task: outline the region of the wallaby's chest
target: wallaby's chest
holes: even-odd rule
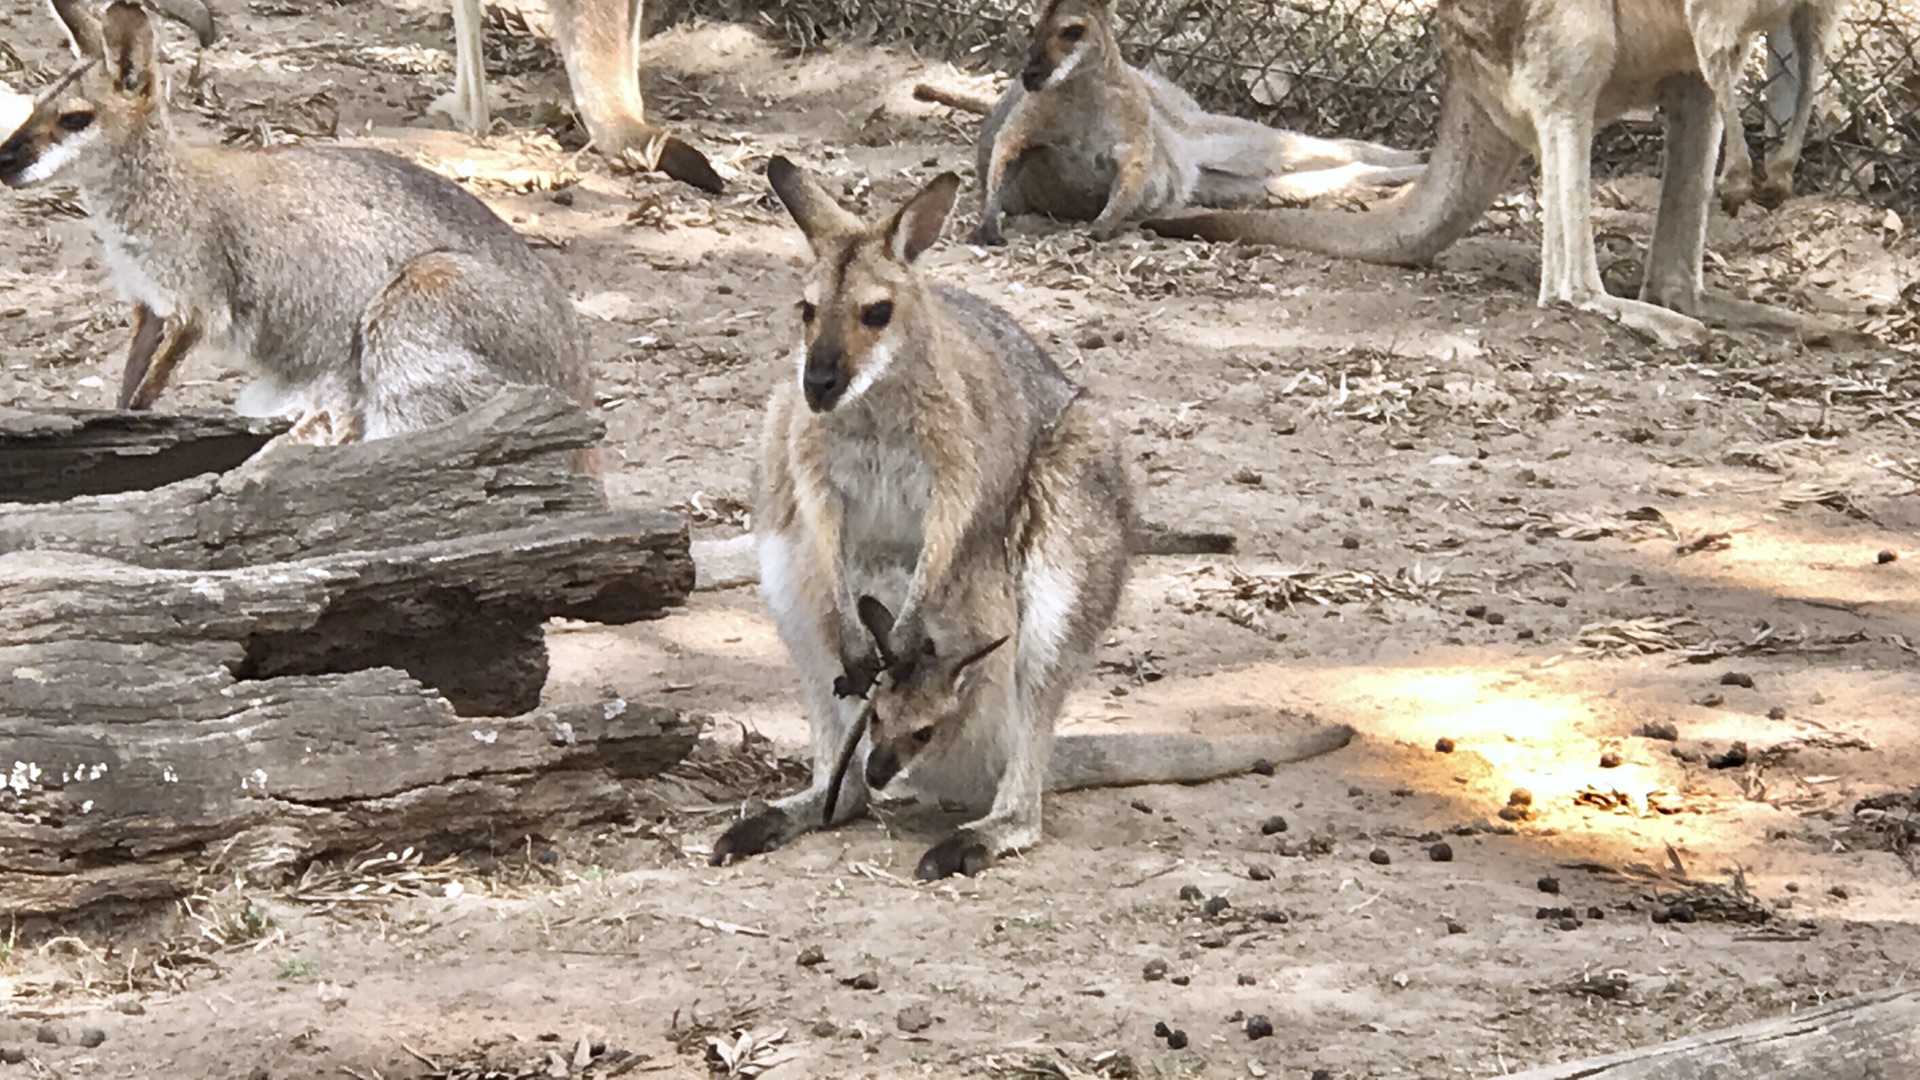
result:
[[[932,472],[916,441],[903,432],[869,430],[849,437],[829,439],[825,457],[827,482],[841,509],[842,550],[862,560],[914,562],[922,545]]]

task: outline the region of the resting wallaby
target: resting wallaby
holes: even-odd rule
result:
[[[0,181],[15,189],[59,177],[77,185],[115,281],[135,307],[133,340],[118,400],[123,409],[151,407],[183,355],[202,339],[243,355],[264,376],[240,394],[240,412],[299,416],[301,438],[335,442],[376,438],[438,422],[482,402],[506,385],[545,385],[590,404],[586,332],[558,278],[507,224],[459,186],[394,156],[365,150],[297,146],[255,150],[193,145],[178,138],[172,126],[148,17],[135,3],[115,2],[98,19],[82,0],[53,0],[80,62],[37,101],[27,122],[0,146]]]
[[[775,157],[767,168],[772,187],[807,237],[815,258],[799,305],[804,337],[796,378],[778,386],[768,407],[754,500],[761,587],[780,636],[799,670],[814,754],[810,787],[730,827],[713,845],[714,864],[774,849],[806,831],[841,822],[866,807],[871,787],[886,784],[911,763],[915,785],[984,808],[986,813],[930,849],[917,865],[922,879],[974,871],[1000,855],[1037,844],[1055,719],[1114,616],[1126,578],[1133,501],[1119,446],[1095,406],[1008,314],[969,293],[924,281],[913,264],[937,239],[958,191],[958,177],[943,173],[880,225],[865,225],[786,159]],[[946,676],[930,661],[918,677],[964,685],[971,712],[915,725],[906,739],[931,757],[902,752],[889,724],[911,722],[890,709],[891,721],[862,722],[876,679],[907,694],[924,685],[899,659],[939,658],[932,643],[983,627],[1011,634],[1012,649],[985,652]],[[1136,780],[1118,755],[1098,783]]]
[[[643,0],[549,0],[557,49],[567,72],[569,85],[594,147],[609,159],[630,160],[712,193],[722,192],[725,183],[702,153],[647,119],[639,79],[639,50],[643,34]],[[491,124],[482,45],[483,0],[452,0],[456,67],[453,91],[434,104],[469,132],[484,133]]]
[[[1718,191],[1725,212],[1735,215],[1750,198],[1769,210],[1783,204],[1792,192],[1794,173],[1800,159],[1811,116],[1815,80],[1839,12],[1839,4],[1831,0],[1790,0],[1770,7],[1758,5],[1751,18],[1777,27],[1784,18],[1793,47],[1792,63],[1793,111],[1779,143],[1766,157],[1758,186],[1754,184],[1752,155],[1744,136],[1737,93],[1740,70],[1751,49],[1750,38],[1730,56],[1734,66],[1707,72],[1723,109],[1724,145]]]
[[[1542,237],[1540,305],[1562,304],[1608,316],[1669,346],[1696,346],[1710,338],[1706,323],[1840,336],[1846,333],[1815,319],[1710,291],[1704,285],[1702,260],[1725,109],[1715,85],[1729,88],[1738,63],[1725,60],[1784,7],[1781,0],[1440,0],[1434,12],[1446,76],[1436,143],[1424,175],[1386,203],[1359,214],[1285,209],[1195,212],[1144,223],[1162,235],[1271,243],[1381,263],[1426,263],[1465,233],[1504,190],[1524,154],[1540,162]],[[1638,300],[1610,296],[1602,283],[1594,241],[1590,160],[1594,130],[1627,110],[1658,103],[1666,130],[1660,202]]]
[[[1092,221],[1091,234],[1109,240],[1132,220],[1188,206],[1230,207],[1265,205],[1270,197],[1302,199],[1335,192],[1411,181],[1421,174],[1420,155],[1367,142],[1316,138],[1202,110],[1186,92],[1159,75],[1128,66],[1113,30],[1112,0],[1052,0],[1041,12],[1020,78],[1001,97],[984,124],[977,143],[979,173],[984,189],[982,217],[973,242],[1001,244],[1003,214],[1038,213],[1065,220]]]

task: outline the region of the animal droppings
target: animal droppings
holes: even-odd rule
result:
[[[1272,815],[1263,821],[1260,827],[1261,835],[1273,835],[1287,831],[1289,827],[1288,822],[1279,815]]]
[[[1436,862],[1451,862],[1453,858],[1453,850],[1447,842],[1442,841],[1433,844],[1428,851],[1430,860]]]
[[[825,962],[826,957],[822,949],[817,946],[808,946],[802,950],[795,960],[798,965],[804,967],[813,967]]]
[[[1147,962],[1143,967],[1142,976],[1145,981],[1158,981],[1166,978],[1168,971],[1168,964],[1163,959],[1154,959]]]
[[[1273,776],[1276,770],[1274,764],[1270,761],[1263,758],[1255,761],[1251,767],[1251,771],[1257,775],[1266,776]]]
[[[1623,762],[1623,760],[1617,752],[1608,751],[1603,753],[1600,758],[1599,763],[1600,767],[1604,769],[1612,769],[1620,767]]]
[[[1754,681],[1751,675],[1746,673],[1729,671],[1723,674],[1718,682],[1722,685],[1733,686],[1750,689],[1754,688]]]
[[[1209,918],[1216,917],[1231,906],[1226,897],[1222,896],[1214,896],[1206,901],[1203,910]]]
[[[1182,885],[1179,891],[1179,899],[1190,902],[1197,902],[1205,899],[1205,893],[1197,886],[1192,884]]]
[[[1250,1041],[1270,1037],[1274,1032],[1274,1028],[1270,1019],[1263,1014],[1254,1014],[1246,1019],[1244,1031]]]
[[[1267,881],[1273,878],[1273,872],[1269,867],[1259,864],[1252,864],[1247,869],[1247,874],[1250,880],[1257,881]]]
[[[1556,877],[1548,876],[1541,876],[1536,883],[1536,887],[1540,892],[1557,895],[1561,892],[1561,883]]]
[[[1448,754],[1455,752],[1455,743],[1453,739],[1446,737],[1437,738],[1434,748],[1437,753]]]
[[[1180,1029],[1173,1029],[1165,1039],[1170,1049],[1177,1050],[1184,1049],[1189,1043],[1187,1032]]]

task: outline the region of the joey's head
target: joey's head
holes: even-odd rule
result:
[[[963,728],[978,710],[977,697],[990,682],[985,661],[1007,643],[1006,636],[948,653],[937,650],[931,640],[918,645],[899,643],[912,651],[910,655],[895,655],[890,637],[895,618],[882,602],[864,595],[857,606],[860,619],[872,636],[887,670],[872,690],[868,712],[870,749],[865,770],[868,788],[879,791],[923,753],[964,737]]]
[[[1020,76],[1024,88],[1030,93],[1061,85],[1079,72],[1092,71],[1097,65],[1090,62],[1115,46],[1111,30],[1112,19],[1111,0],[1054,0],[1045,7],[1036,23],[1032,41]]]
[[[937,240],[958,191],[959,179],[953,172],[942,173],[879,225],[869,226],[847,211],[812,178],[783,157],[773,157],[767,170],[773,189],[809,241],[814,257],[798,308],[804,339],[799,375],[802,392],[810,409],[820,414],[857,400],[882,379],[925,317],[924,309],[931,301],[912,264]]]
[[[125,158],[126,147],[149,129],[166,123],[164,84],[157,68],[154,34],[146,12],[136,3],[114,2],[97,16],[86,0],[53,0],[53,8],[69,33],[77,64],[38,97],[28,118],[0,146],[0,182],[19,189],[58,177],[80,180],[103,173]]]

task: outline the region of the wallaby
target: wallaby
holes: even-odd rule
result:
[[[812,733],[813,771],[810,787],[732,825],[713,845],[713,864],[771,850],[807,831],[842,822],[867,806],[869,792],[912,764],[916,787],[968,801],[986,813],[930,849],[917,865],[924,880],[977,870],[993,858],[1037,844],[1054,724],[1067,694],[1084,672],[1119,603],[1127,572],[1133,501],[1119,445],[1093,403],[1006,312],[964,291],[924,281],[913,264],[937,239],[958,191],[957,175],[941,174],[878,226],[860,222],[791,162],[776,156],[767,167],[773,189],[809,241],[814,257],[799,307],[803,336],[796,378],[778,386],[768,407],[756,480],[755,514],[762,591],[783,642],[799,670]],[[867,716],[866,697],[878,679],[909,689],[918,685],[898,659],[934,656],[933,642],[992,625],[1011,635],[1012,648],[966,665],[967,698],[980,706],[959,723],[923,724],[925,759],[911,763]]]
[[[235,403],[243,414],[297,416],[296,438],[323,443],[373,439],[429,425],[469,409],[507,385],[546,385],[590,405],[587,334],[559,279],[506,223],[459,186],[393,155],[356,149],[291,146],[252,150],[190,144],[174,133],[149,19],[138,5],[121,0],[96,17],[83,0],[52,0],[80,62],[38,99],[28,121],[0,146],[0,181],[16,189],[59,177],[77,185],[115,281],[135,307],[133,340],[118,400],[120,408],[150,408],[183,355],[202,339],[241,355],[262,375]]]
[[[1792,114],[1777,146],[1767,155],[1757,187],[1754,182],[1753,163],[1740,118],[1737,92],[1740,72],[1752,44],[1743,44],[1734,56],[1732,71],[1709,72],[1710,81],[1718,77],[1724,85],[1714,85],[1724,113],[1724,145],[1718,191],[1724,209],[1732,216],[1750,199],[1771,210],[1791,197],[1794,175],[1803,149],[1813,106],[1814,82],[1838,16],[1838,4],[1830,0],[1801,0],[1756,10],[1753,17],[1779,27],[1782,14],[1792,42],[1792,86],[1794,94]]]
[[[1421,175],[1420,154],[1355,140],[1318,138],[1202,110],[1186,92],[1159,75],[1127,65],[1114,32],[1112,0],[1052,0],[1041,11],[1023,70],[985,120],[977,144],[979,176],[984,187],[982,217],[972,241],[992,245],[1004,243],[1003,215],[1038,212],[1062,220],[1088,221],[1094,238],[1110,239],[1133,220],[1189,206],[1240,207],[1408,182]]]
[[[1711,337],[1705,323],[1840,337],[1848,334],[1815,319],[1707,290],[1701,265],[1725,109],[1744,42],[1787,10],[1784,0],[1442,0],[1434,11],[1446,77],[1437,137],[1425,174],[1393,198],[1362,214],[1284,209],[1192,212],[1144,223],[1162,235],[1269,243],[1382,263],[1425,264],[1463,235],[1506,188],[1520,159],[1529,152],[1541,165],[1542,264],[1539,302],[1603,314],[1670,347],[1699,346]],[[1595,128],[1628,110],[1658,104],[1665,127],[1665,154],[1660,201],[1638,300],[1610,296],[1602,284],[1594,241],[1590,157]]]
[[[704,154],[647,119],[639,79],[639,50],[643,35],[643,0],[549,0],[557,48],[566,69],[570,88],[594,148],[609,159],[630,161],[714,194],[724,190],[724,182]],[[491,125],[482,42],[483,0],[452,0],[456,67],[453,91],[433,104],[468,132],[484,133]]]

